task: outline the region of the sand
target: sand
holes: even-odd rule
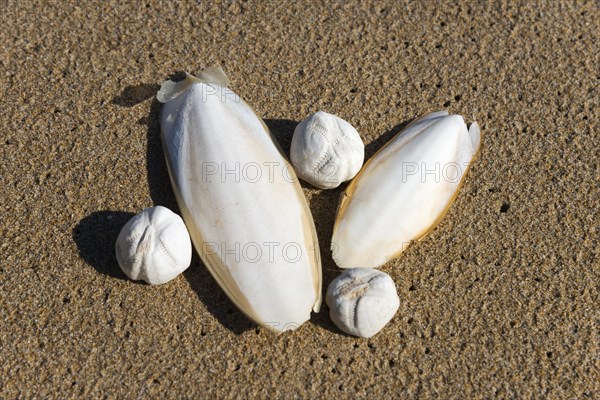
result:
[[[439,4],[435,1],[374,3],[256,2],[209,4],[158,2],[25,2],[4,1],[0,24],[1,169],[0,174],[0,398],[295,398],[600,398],[599,118],[600,12],[595,1],[473,2]],[[197,71],[216,64],[225,68],[232,87],[263,117],[287,152],[295,124],[319,108],[341,116],[358,128],[370,156],[412,118],[444,108],[479,122],[485,135],[482,150],[453,206],[441,223],[428,237],[382,268],[395,279],[402,304],[396,316],[380,334],[368,340],[343,335],[330,321],[326,307],[298,330],[275,337],[247,320],[230,302],[195,255],[191,268],[167,285],[155,287],[128,281],[113,256],[114,241],[123,223],[147,206],[162,205],[177,210],[165,167],[159,135],[157,102],[153,98],[160,82],[177,70]],[[327,252],[340,189],[321,191],[304,184],[321,243],[325,286],[340,272]]]

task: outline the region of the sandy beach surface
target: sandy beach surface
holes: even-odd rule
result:
[[[0,19],[0,157],[0,398],[390,398],[600,398],[600,132],[599,119],[600,49],[600,10],[596,1],[482,2],[364,2],[258,1],[236,2],[53,2],[3,1]],[[119,268],[114,255],[114,240],[127,220],[146,207],[162,205],[178,211],[167,173],[161,144],[156,95],[160,82],[176,71],[199,71],[207,66],[221,66],[231,79],[231,87],[262,116],[287,153],[295,125],[317,109],[334,113],[355,125],[365,143],[368,158],[413,118],[442,108],[479,122],[484,136],[482,149],[449,213],[431,234],[382,268],[396,283],[401,302],[398,313],[383,331],[369,340],[346,336],[331,323],[326,306],[298,330],[275,336],[246,319],[219,288],[195,252],[190,269],[167,285],[151,286],[129,281]],[[328,250],[340,189],[322,191],[303,184],[320,239],[324,287],[340,273]]]

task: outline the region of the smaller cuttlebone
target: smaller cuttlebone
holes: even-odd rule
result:
[[[400,255],[412,241],[420,240],[436,226],[446,213],[456,196],[468,169],[480,147],[481,137],[479,126],[474,121],[468,129],[461,115],[449,115],[447,111],[438,111],[416,120],[393,138],[368,161],[342,194],[334,227],[331,249],[334,260],[342,268],[355,268],[360,267],[375,268]]]

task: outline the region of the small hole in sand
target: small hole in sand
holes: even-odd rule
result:
[[[508,203],[503,203],[500,209],[501,214],[502,213],[506,213],[509,210],[510,206],[510,204]]]

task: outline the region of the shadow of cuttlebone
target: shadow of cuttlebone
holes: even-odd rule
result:
[[[127,212],[103,210],[94,212],[82,219],[73,230],[72,235],[82,259],[102,274],[124,280],[128,279],[119,267],[115,253],[115,242],[122,228],[135,214]],[[142,102],[155,95],[158,85],[154,84],[140,84],[126,87],[121,94],[114,98],[111,103],[121,107],[130,108]]]
[[[160,86],[156,84],[142,84],[125,88],[121,94],[112,100],[112,104],[122,107],[130,108],[154,96],[148,116],[141,119],[137,123],[147,126],[147,175],[151,199],[155,205],[162,205],[178,213],[179,211],[171,185],[161,142],[159,116],[160,118],[160,103],[154,98]],[[135,214],[121,211],[96,211],[81,220],[73,230],[72,235],[81,257],[99,272],[114,278],[128,280],[127,276],[120,270],[115,254],[115,243],[121,229]],[[182,274],[209,312],[225,327],[237,335],[255,327],[231,302],[212,277],[206,268],[195,268],[202,262],[194,251],[191,267]]]
[[[294,120],[284,119],[264,119],[264,121],[267,126],[283,151],[288,161],[289,161],[289,157],[292,139],[295,128],[299,122]]]
[[[332,229],[339,197],[346,185],[344,184],[337,188],[329,190],[324,190],[317,188],[306,182],[300,179],[301,187],[315,191],[309,202],[309,207],[313,217],[319,245],[319,256],[321,260],[323,273],[322,280],[323,284],[322,291],[322,303],[320,312],[313,315],[311,321],[317,325],[335,333],[341,333],[329,318],[325,301],[325,295],[328,284],[337,276],[339,270],[332,259],[330,249]],[[291,143],[295,128],[299,122],[287,119],[264,119],[265,123],[279,144],[289,162]]]

